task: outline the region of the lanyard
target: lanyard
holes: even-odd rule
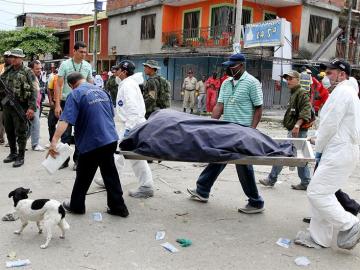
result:
[[[72,64],[75,72],[77,72],[76,68],[75,67],[74,61],[72,58]],[[81,72],[83,62],[81,61],[80,67],[78,72]]]

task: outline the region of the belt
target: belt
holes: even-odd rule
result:
[[[194,91],[196,89],[190,89],[192,90],[186,89],[184,90],[189,91]]]

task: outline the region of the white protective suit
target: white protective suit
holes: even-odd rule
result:
[[[102,75],[97,75],[99,74],[95,75],[94,79],[94,83],[97,87],[102,88],[104,88],[104,82],[101,76]]]
[[[141,91],[138,84],[144,81],[141,73],[137,73],[119,82],[118,92],[116,102],[116,111],[120,118],[119,136],[121,141],[123,139],[125,131],[130,130],[137,125],[146,121],[145,116],[145,105],[143,97]],[[148,164],[147,161],[141,160],[130,160],[131,165],[133,169],[135,176],[138,178],[140,186],[147,187],[152,187],[153,185],[152,173]]]
[[[338,84],[329,97],[322,109],[320,115],[320,124],[317,135],[315,151],[322,154],[319,165],[308,187],[307,192],[312,211],[312,217],[310,225],[310,233],[313,240],[317,243],[328,248],[331,244],[334,230],[344,231],[349,229],[360,220],[350,213],[344,210],[336,198],[335,192],[343,187],[357,165],[359,158],[360,128],[360,102],[357,94],[358,90],[356,89],[351,81],[347,80]]]

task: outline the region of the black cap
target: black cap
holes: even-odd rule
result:
[[[351,68],[349,63],[342,59],[338,59],[336,58],[332,60],[327,66],[328,69],[338,69],[345,72],[348,75],[350,75],[351,71]]]
[[[135,69],[135,65],[132,61],[126,60],[121,61],[119,64],[118,64],[116,68],[119,69],[129,71],[127,72],[131,75],[134,73]]]
[[[118,70],[120,68],[116,65],[115,65],[111,67],[111,70]]]

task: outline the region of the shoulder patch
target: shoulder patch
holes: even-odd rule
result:
[[[34,210],[38,210],[42,208],[43,208],[43,206],[50,200],[48,199],[37,199],[36,201],[35,199],[31,205],[31,209]]]
[[[122,107],[124,104],[122,100],[119,100],[118,102],[118,106]]]

